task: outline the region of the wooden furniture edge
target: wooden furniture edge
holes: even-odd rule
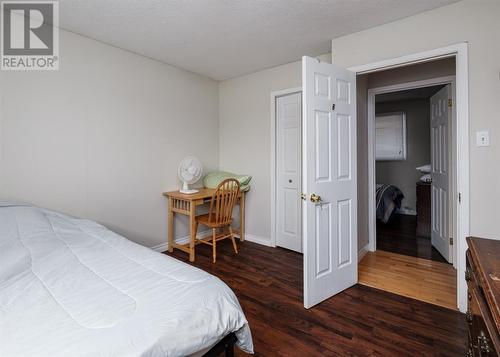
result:
[[[234,332],[227,335],[207,352],[201,357],[220,357],[223,352],[225,357],[234,357],[234,346],[237,340]]]
[[[491,286],[487,277],[487,273],[483,270],[483,266],[477,259],[479,253],[476,245],[474,241],[476,239],[484,239],[486,238],[474,237],[468,237],[466,238],[468,245],[471,259],[472,259],[475,267],[479,273],[477,277],[480,279],[484,294],[489,306],[497,307],[493,309],[489,309],[492,316],[497,329],[500,330],[500,308],[498,305],[498,301],[494,298],[493,293]]]

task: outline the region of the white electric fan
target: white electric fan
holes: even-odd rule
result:
[[[192,156],[188,156],[181,161],[178,168],[178,176],[181,181],[183,181],[183,186],[180,192],[186,194],[192,194],[197,192],[200,190],[193,189],[189,189],[188,184],[193,184],[197,182],[201,177],[203,172],[203,168],[201,163],[196,157]]]

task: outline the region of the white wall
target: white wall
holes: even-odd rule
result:
[[[195,154],[211,169],[218,168],[253,175],[252,188],[248,196],[247,211],[247,233],[265,240],[270,238],[270,92],[301,85],[300,61],[217,83],[209,79],[66,32],[61,30],[61,66],[58,72],[0,72],[0,197],[30,201],[54,209],[97,220],[130,238],[149,246],[164,243],[166,231],[166,203],[160,192],[177,188],[176,169],[179,160],[186,154]],[[500,6],[499,0],[465,0],[458,3],[333,40],[332,45],[334,62],[347,67],[427,50],[465,41],[469,42],[469,68],[471,135],[471,234],[499,238],[500,228],[494,224],[496,216],[495,204],[500,198],[500,167],[493,165],[500,156],[500,123],[497,106],[500,89],[500,28],[497,23]],[[487,148],[474,147],[475,130],[490,129],[491,146]],[[179,237],[186,234],[186,225],[177,225]]]
[[[333,62],[348,67],[419,52],[467,41],[469,45],[469,74],[470,148],[470,233],[473,235],[500,239],[500,226],[496,224],[498,214],[496,206],[500,199],[500,166],[496,164],[500,155],[500,125],[498,105],[500,89],[500,27],[497,22],[500,12],[500,0],[465,0],[458,3],[420,14],[408,18],[332,40]],[[475,146],[475,131],[484,129],[490,130],[491,147],[479,148]]]
[[[271,230],[271,171],[270,164],[271,142],[271,107],[270,96],[271,92],[290,88],[301,87],[301,62],[298,61],[251,74],[223,81],[219,84],[219,164],[221,169],[239,173],[252,175],[251,189],[248,195],[246,215],[246,229],[249,239],[257,240],[262,243],[270,242]],[[330,54],[318,57],[323,61],[330,61]]]
[[[56,210],[95,220],[133,240],[147,246],[154,246],[166,242],[166,225],[167,203],[161,192],[178,188],[177,166],[181,158],[189,154],[197,155],[210,170],[218,167],[218,84],[213,80],[127,52],[65,31],[60,31],[60,71],[46,72],[0,72],[0,197],[26,201]],[[188,233],[186,224],[178,224],[177,237],[184,236]]]

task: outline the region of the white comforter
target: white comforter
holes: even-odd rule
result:
[[[92,221],[78,219],[35,207],[2,203],[0,207],[0,356],[185,356],[210,347],[230,332],[236,332],[239,347],[248,352],[253,352],[251,333],[245,317],[233,292],[218,278],[174,259],[131,242]]]

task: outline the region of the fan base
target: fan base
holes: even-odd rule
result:
[[[188,189],[186,190],[182,189],[178,192],[185,194],[193,194],[199,192],[199,190],[193,189]]]

